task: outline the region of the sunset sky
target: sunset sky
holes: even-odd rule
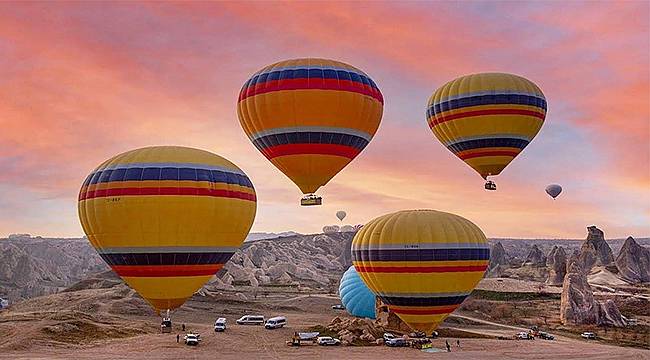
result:
[[[597,224],[608,237],[650,236],[650,10],[648,2],[549,2],[520,2],[212,3],[0,3],[0,238],[14,232],[53,236],[82,236],[76,210],[78,189],[87,174],[101,162],[123,151],[150,145],[184,145],[212,151],[236,163],[253,181],[258,195],[258,212],[252,231],[278,231],[319,232],[323,225],[338,223],[334,213],[341,208],[349,213],[344,223],[364,223],[378,215],[402,209],[429,208],[455,213],[472,220],[491,237],[519,237],[584,238],[587,225]],[[381,126],[369,147],[319,192],[324,198],[323,207],[299,207],[301,191],[257,151],[239,126],[236,109],[238,91],[252,73],[276,61],[300,57],[319,57],[339,60],[360,68],[376,81],[386,101]],[[542,89],[550,106],[546,122],[538,136],[496,180],[499,191],[484,191],[482,178],[436,141],[425,120],[426,101],[436,88],[461,75],[489,71],[510,72],[530,79]],[[556,182],[563,185],[564,193],[554,202],[544,192],[545,185]]]

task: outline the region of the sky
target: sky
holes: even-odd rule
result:
[[[257,191],[258,209],[253,231],[319,232],[324,225],[339,223],[334,213],[341,208],[349,213],[343,224],[362,224],[377,216],[398,210],[428,208],[455,213],[475,222],[489,237],[585,238],[587,226],[595,224],[609,237],[650,236],[650,3],[646,1],[602,2],[480,2],[225,2],[221,3],[125,2],[0,3],[0,237],[15,233],[73,237],[83,235],[77,216],[77,192],[86,175],[104,160],[124,151],[150,145],[181,145],[204,149],[228,158],[249,175]],[[319,57],[340,60],[363,70],[378,84],[386,101],[379,131],[364,152],[319,191],[325,202],[321,207],[299,207],[300,190],[255,149],[240,127],[236,112],[238,91],[251,74],[272,62],[301,57]],[[529,78],[543,90],[549,107],[545,124],[533,142],[496,179],[499,191],[484,191],[483,180],[437,141],[426,124],[425,109],[429,96],[442,84],[465,74],[490,71],[509,72]],[[548,183],[561,183],[565,191],[554,202],[543,191]]]

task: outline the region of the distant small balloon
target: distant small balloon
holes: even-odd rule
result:
[[[336,212],[336,216],[341,222],[346,216],[346,212],[341,210],[342,211],[338,211]]]
[[[547,194],[553,198],[554,199],[558,197],[562,191],[562,187],[560,185],[556,184],[550,184],[552,185],[548,185],[545,190]]]

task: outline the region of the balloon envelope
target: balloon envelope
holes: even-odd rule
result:
[[[325,184],[358,155],[368,144],[378,129],[383,111],[383,97],[376,84],[362,71],[347,64],[331,60],[311,58],[305,58],[278,62],[262,69],[253,75],[242,87],[238,101],[238,116],[243,130],[259,151],[296,184],[304,194],[312,193]]]
[[[339,292],[342,304],[344,305],[348,313],[354,316],[374,319],[376,318],[375,309],[375,296],[362,280],[356,271],[353,265],[347,270],[343,275],[340,281]]]
[[[336,217],[340,220],[342,221],[346,216],[346,212],[344,211],[337,211],[336,213]]]
[[[444,85],[433,93],[429,101],[427,109],[428,124],[436,137],[444,146],[477,172],[484,178],[497,175],[529,144],[542,127],[546,114],[547,104],[543,93],[533,82],[516,75],[500,73],[482,73],[460,77]]]
[[[340,230],[339,226],[335,225],[331,225],[327,226],[324,226],[322,230],[324,234],[340,232],[338,231]]]
[[[157,146],[130,151],[116,156],[104,162],[89,175],[83,184],[79,194],[78,209],[81,224],[89,240],[102,258],[126,283],[143,297],[158,312],[178,308],[219,270],[242,244],[253,223],[256,211],[256,195],[252,184],[246,175],[230,161],[209,152],[190,148],[170,146]]]
[[[413,329],[430,333],[452,312],[463,302],[483,276],[489,262],[489,248],[486,237],[478,227],[462,217],[448,213],[430,210],[415,210],[413,211],[401,211],[381,216],[367,223],[356,235],[352,243],[352,257],[354,267],[371,291],[379,296],[383,303]]]
[[[345,225],[340,228],[341,233],[342,232],[352,232],[356,231],[354,227],[350,225]]]
[[[556,184],[551,184],[546,187],[546,193],[554,199],[562,192],[562,188],[560,185]]]

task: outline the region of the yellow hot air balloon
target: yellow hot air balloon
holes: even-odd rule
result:
[[[362,71],[347,64],[331,60],[306,58],[278,62],[262,69],[253,75],[242,87],[238,101],[238,114],[242,128],[258,150],[297,185],[303,193],[312,194],[324,185],[358,155],[368,144],[378,129],[383,112],[383,97],[376,84]],[[320,197],[309,195],[302,200],[302,205],[321,205]]]
[[[532,82],[520,76],[502,73],[481,73],[461,77],[449,82],[436,90],[429,100],[427,108],[427,117],[428,123],[437,139],[453,153],[470,166],[484,178],[498,175],[532,140],[542,127],[546,115],[547,103],[541,90]],[[496,190],[496,185],[491,181],[487,181],[485,188],[489,190]]]
[[[178,308],[218,271],[242,244],[252,225],[256,211],[256,195],[252,184],[246,175],[233,163],[213,153],[191,148],[171,146],[157,146],[134,150],[118,155],[104,162],[89,175],[81,187],[78,204],[79,219],[89,240],[106,263],[132,288],[137,292],[158,312]]]
[[[430,333],[452,312],[460,305],[481,279],[489,261],[489,248],[486,237],[478,227],[468,220],[453,214],[431,210],[407,210],[384,215],[374,219],[365,225],[355,236],[352,243],[352,253],[353,265],[364,281],[389,309],[397,315],[413,329]]]

